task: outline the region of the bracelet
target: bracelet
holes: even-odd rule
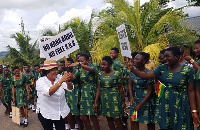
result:
[[[194,59],[191,59],[190,62],[192,64],[195,62]]]
[[[195,110],[190,111],[193,113],[197,113],[199,111]]]
[[[57,82],[60,87],[62,85],[58,82],[60,81]]]

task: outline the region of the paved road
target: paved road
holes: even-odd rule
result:
[[[28,116],[29,116],[28,120],[29,124],[28,127],[24,128],[23,127],[18,125],[18,124],[13,123],[11,118],[10,118],[4,114],[5,110],[5,108],[1,103],[0,108],[0,130],[23,130],[21,129],[26,130],[43,130],[41,125],[39,121],[38,122],[37,114],[31,111],[29,111]]]
[[[16,124],[11,121],[13,120],[4,114],[5,110],[4,106],[1,103],[0,108],[0,130],[42,130],[42,127],[37,117],[37,114],[33,112],[30,109],[29,111],[29,115],[28,113],[29,117],[28,120],[29,124],[28,127],[24,128],[23,127]],[[100,120],[100,124],[101,130],[109,130],[108,127],[107,122],[105,118],[101,117]],[[145,125],[141,125],[141,130],[145,130],[146,128],[146,126]],[[129,129],[130,130],[130,122],[128,127]]]

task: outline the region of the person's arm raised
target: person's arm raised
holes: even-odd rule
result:
[[[62,77],[56,84],[51,87],[50,86],[49,93],[50,96],[53,94],[59,89],[63,82],[65,82],[69,80],[69,76],[68,73],[65,73]]]
[[[72,83],[71,81],[70,83],[70,78],[72,74],[70,73],[64,72],[68,74],[68,79],[66,79],[67,81],[66,80],[67,88],[68,90],[72,90],[74,87]]]
[[[194,58],[193,60],[191,56],[185,56],[184,58],[188,63],[192,64],[195,72],[197,72],[200,68],[200,67],[194,60]]]
[[[69,66],[72,67],[79,66],[86,70],[90,72],[94,72],[94,69],[91,67],[87,65],[85,65],[80,62],[75,62],[77,63],[73,63]]]
[[[130,66],[129,68],[131,72],[135,74],[137,76],[141,78],[146,80],[155,78],[157,76],[153,73],[155,72],[152,72],[152,71],[148,73],[142,72],[139,71],[133,68],[133,66]]]

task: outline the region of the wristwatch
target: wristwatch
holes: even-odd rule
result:
[[[190,62],[192,64],[196,61],[193,59],[191,59]]]

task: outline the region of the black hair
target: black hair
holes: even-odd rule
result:
[[[40,64],[44,64],[44,61],[43,61],[41,62],[40,63]]]
[[[42,75],[40,76],[44,77],[42,76],[47,76],[47,75],[50,71],[51,70],[46,70],[42,69]]]
[[[149,61],[150,57],[149,53],[141,52],[139,53],[137,54],[139,54],[143,56],[143,57],[146,61],[147,63]]]
[[[81,53],[77,53],[76,56],[77,57],[79,55],[81,55]]]
[[[132,52],[131,55],[133,59],[138,53],[139,52]]]
[[[197,42],[196,40],[194,44],[200,44],[200,40],[197,40]]]
[[[63,60],[61,61],[60,62],[60,63],[65,64],[65,61]]]
[[[72,73],[73,71],[73,67],[67,67],[66,71]]]
[[[34,67],[40,67],[39,64],[35,64]]]
[[[69,62],[74,63],[74,60],[71,58],[67,58],[67,61],[71,61]]]
[[[161,50],[159,54],[164,54],[166,50],[167,49],[162,49],[164,50]]]
[[[12,72],[13,71],[17,69],[20,69],[18,68],[20,67],[16,66],[12,68]]]
[[[119,49],[115,47],[110,50],[112,50],[116,52],[114,53],[119,53]]]
[[[92,57],[91,54],[88,53],[87,55],[90,57]]]
[[[184,53],[184,50],[180,50],[181,55],[185,54]]]
[[[126,60],[127,57],[129,61],[130,59],[131,58],[124,56],[124,60]]]
[[[80,57],[83,57],[87,60],[89,60],[89,56],[86,54],[81,54]]]
[[[174,56],[180,56],[181,54],[181,52],[179,48],[177,47],[170,47],[165,50],[167,51],[171,51],[172,52]]]
[[[111,57],[110,56],[106,56],[102,58],[102,62],[103,60],[107,62],[108,62],[111,66],[113,62]]]

